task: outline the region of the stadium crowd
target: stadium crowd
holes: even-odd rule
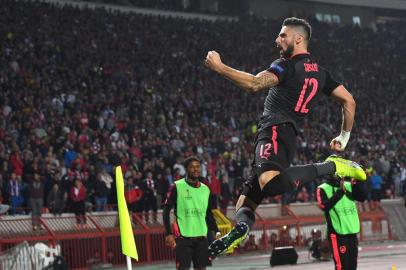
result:
[[[91,0],[87,1],[102,4],[110,4],[130,7],[151,9],[181,12],[201,13],[229,15],[240,15],[242,10],[241,5],[242,0],[227,0],[217,1],[214,5],[213,3],[206,8],[202,8],[201,0]]]
[[[5,0],[0,7],[0,183],[0,205],[10,205],[9,214],[27,213],[31,207],[39,209],[45,206],[56,215],[70,210],[78,214],[78,223],[86,222],[83,216],[86,207],[99,211],[108,210],[115,201],[114,165],[121,165],[125,175],[127,199],[133,211],[155,211],[162,203],[170,185],[186,173],[181,161],[187,156],[196,155],[203,161],[203,176],[212,191],[212,205],[224,209],[238,197],[244,179],[249,176],[253,140],[256,130],[256,120],[261,116],[265,93],[249,94],[212,75],[202,64],[208,50],[214,49],[220,52],[225,62],[240,69],[255,73],[266,68],[278,55],[274,40],[279,30],[281,21],[251,17],[235,22],[212,22],[109,12],[103,9],[80,9],[68,6],[58,7],[45,3]],[[403,62],[406,56],[406,50],[401,41],[406,40],[405,23],[378,24],[375,29],[331,25],[312,21],[314,32],[311,48],[314,57],[333,73],[336,79],[343,82],[353,94],[357,102],[356,122],[345,156],[363,163],[374,180],[371,189],[378,189],[383,198],[392,198],[404,195],[406,175],[406,122],[405,103],[406,67]],[[341,112],[325,98],[302,128],[298,143],[298,154],[294,162],[298,164],[320,161],[329,155],[329,141],[339,133]],[[291,195],[288,203],[313,201],[314,184]],[[269,202],[280,202],[281,198],[270,198]]]

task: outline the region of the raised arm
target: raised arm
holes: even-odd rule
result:
[[[340,135],[333,139],[330,144],[332,150],[340,151],[344,150],[347,144],[350,137],[350,133],[352,129],[354,121],[356,104],[354,99],[351,94],[347,91],[345,87],[340,85],[332,91],[331,96],[332,98],[341,104],[342,108],[342,126]]]
[[[205,66],[214,71],[225,78],[229,80],[237,86],[251,92],[256,92],[264,89],[268,89],[273,86],[278,85],[279,81],[278,77],[273,73],[265,70],[259,73],[255,76],[249,73],[237,70],[228,66],[222,62],[219,54],[215,51],[209,51],[206,58],[205,62]]]

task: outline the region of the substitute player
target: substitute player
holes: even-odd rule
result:
[[[365,182],[345,182],[342,180],[339,182],[335,180],[330,180],[317,187],[317,199],[319,208],[324,211],[325,217],[327,224],[327,232],[330,245],[333,255],[336,270],[353,270],[357,269],[358,251],[358,240],[357,235],[360,231],[360,222],[355,201],[365,202],[366,197]]]
[[[170,190],[164,206],[163,217],[166,233],[166,245],[176,250],[176,268],[183,270],[189,269],[193,261],[193,268],[197,270],[203,270],[212,263],[209,260],[207,235],[212,232],[216,232],[216,237],[219,237],[219,233],[209,202],[210,189],[200,181],[201,169],[200,160],[195,157],[190,157],[185,160],[184,164],[186,169],[186,177],[176,181]],[[173,207],[176,220],[173,233],[170,224],[170,211]]]

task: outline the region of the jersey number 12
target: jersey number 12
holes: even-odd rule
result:
[[[318,89],[318,83],[317,79],[313,78],[306,78],[304,83],[298,100],[295,108],[295,112],[306,113],[310,112],[308,111],[310,110],[306,107],[307,105],[315,95]],[[304,103],[303,104],[305,94],[308,88],[308,86],[312,86],[312,89],[310,93]]]

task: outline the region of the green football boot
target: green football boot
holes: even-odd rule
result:
[[[216,240],[210,245],[208,249],[209,251],[209,256],[213,259],[229,250],[236,248],[247,236],[249,231],[249,228],[247,224],[243,222],[240,222],[236,224],[236,225],[229,233],[220,238]]]
[[[353,161],[345,159],[335,155],[330,155],[326,160],[334,163],[336,168],[335,176],[340,178],[344,178],[347,177],[355,179],[359,181],[364,181],[368,178],[367,177],[365,172],[359,164]]]

